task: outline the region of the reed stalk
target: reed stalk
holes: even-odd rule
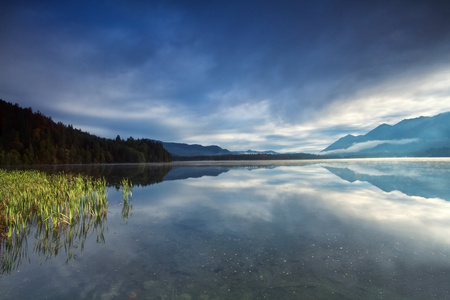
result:
[[[96,179],[79,175],[67,174],[63,172],[51,175],[36,170],[18,171],[10,171],[0,170],[0,232],[5,236],[10,237],[24,230],[30,225],[41,224],[48,228],[57,228],[64,224],[71,224],[80,217],[91,216],[96,217],[106,215],[108,206],[106,188],[106,181],[102,179]]]
[[[97,233],[97,242],[105,243],[105,238],[103,233],[107,217],[107,209],[108,205],[105,179],[95,179],[81,175],[61,173],[50,175],[43,172],[33,170],[21,171],[7,171],[0,169],[0,273],[10,273],[28,259],[27,248],[27,236],[34,234],[33,252],[39,255],[42,261],[56,255],[63,250],[66,254],[66,262],[75,256],[74,249],[83,249],[88,234]],[[122,216],[125,222],[131,212],[132,184],[128,179],[122,179],[121,185],[124,201]]]
[[[123,195],[123,201],[124,199],[121,215],[122,213],[122,218],[125,223],[129,222],[128,221],[128,217],[133,213],[131,213],[132,209],[132,182],[125,178],[120,182],[121,186],[121,190]]]

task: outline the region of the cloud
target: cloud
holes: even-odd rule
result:
[[[9,4],[1,14],[0,42],[2,46],[0,82],[0,98],[49,114],[56,120],[95,130],[95,134],[117,133],[121,135],[206,144],[216,144],[232,150],[243,150],[236,147],[285,151],[319,151],[346,133],[364,133],[382,123],[394,123],[406,118],[435,114],[450,110],[446,97],[449,93],[450,37],[449,5],[444,2],[425,3],[397,1],[359,2],[350,1],[246,2],[228,1],[224,3],[170,1],[134,2],[99,2],[95,3],[44,1],[38,3],[25,1],[21,4]]]
[[[417,142],[420,140],[416,138],[412,138],[410,139],[388,140],[373,140],[359,143],[355,143],[351,146],[345,149],[340,149],[322,152],[324,154],[334,154],[351,153],[358,152],[364,150],[370,149],[382,144],[389,144],[400,145]]]

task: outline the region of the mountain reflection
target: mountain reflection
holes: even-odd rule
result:
[[[200,178],[204,176],[218,176],[221,174],[229,171],[231,167],[225,167],[219,166],[217,167],[176,167],[171,169],[164,177],[164,181],[171,180],[179,180],[191,178]]]
[[[450,227],[447,220],[450,212],[450,203],[440,200],[449,198],[449,185],[446,184],[450,178],[449,169],[438,165],[418,162],[397,164],[364,163],[346,164],[340,163],[325,165],[326,171],[317,165],[293,166],[283,166],[256,169],[236,168],[231,171],[220,173],[219,177],[209,176],[200,179],[194,176],[179,182],[174,189],[157,188],[157,197],[154,193],[147,206],[139,208],[148,217],[154,219],[166,218],[173,219],[173,214],[182,211],[190,211],[192,207],[209,207],[214,210],[222,212],[221,220],[230,214],[234,218],[244,218],[250,222],[263,221],[271,223],[274,219],[274,208],[290,201],[301,203],[306,207],[296,210],[295,217],[312,218],[312,213],[303,215],[302,211],[310,211],[311,206],[318,216],[328,213],[347,222],[351,220],[359,220],[369,224],[374,224],[390,233],[400,232],[407,228],[430,238],[448,240]],[[213,171],[207,167],[203,170],[196,170],[196,174],[207,174]],[[367,182],[383,191],[371,187],[361,182]],[[230,223],[222,226],[233,226],[234,222]],[[185,175],[192,172],[186,168]],[[343,178],[347,183],[337,180]],[[339,176],[331,176],[330,172]]]
[[[450,292],[448,285],[450,270],[450,205],[444,184],[449,179],[450,161],[442,162],[321,161],[313,164],[292,162],[278,165],[196,164],[149,166],[130,166],[121,171],[111,170],[119,177],[135,174],[155,174],[158,179],[146,179],[147,184],[133,188],[133,215],[123,219],[122,205],[114,205],[108,215],[108,229],[104,232],[106,243],[100,247],[91,247],[96,235],[86,239],[86,249],[68,266],[60,259],[52,259],[53,265],[45,264],[23,275],[26,271],[1,279],[0,288],[10,293],[10,299],[21,299],[24,293],[11,288],[21,275],[30,278],[28,291],[42,288],[44,293],[54,293],[53,286],[39,285],[37,280],[43,276],[47,281],[64,287],[55,298],[64,299],[74,290],[81,289],[85,298],[120,299],[295,299],[447,299]],[[121,193],[111,193],[113,198]]]
[[[358,170],[353,170],[351,166],[347,167],[324,166],[324,168],[342,179],[352,183],[358,181],[364,181],[373,185],[386,192],[399,191],[410,196],[418,196],[428,198],[438,198],[450,201],[450,169],[440,168],[437,164],[419,164],[405,163],[403,164],[390,165],[382,164],[373,164]]]
[[[134,186],[147,186],[163,182],[163,181],[180,180],[192,178],[200,178],[206,176],[218,176],[233,169],[239,169],[254,170],[263,168],[266,169],[272,169],[284,165],[304,165],[317,164],[318,161],[228,161],[214,162],[205,161],[201,162],[154,163],[130,164],[100,164],[68,165],[8,166],[7,169],[36,169],[50,173],[66,172],[78,174],[81,173],[95,178],[104,177],[108,186],[113,186],[118,189],[123,178],[129,179]]]
[[[426,299],[430,291],[442,297],[448,292],[441,282],[446,282],[450,268],[448,261],[450,241],[450,201],[412,196],[396,191],[384,191],[360,180],[343,181],[318,165],[286,166],[252,169],[234,168],[217,176],[191,177],[185,180],[170,181],[137,191],[140,205],[133,217],[136,231],[120,245],[120,251],[126,253],[146,253],[147,257],[138,256],[127,263],[134,274],[146,274],[146,285],[164,295],[168,293],[165,283],[172,282],[179,296],[185,293],[195,296],[206,291],[211,298],[230,295],[224,299],[241,299],[243,294],[250,298],[291,299],[294,292],[320,299],[367,299],[384,298]],[[433,170],[421,162],[399,167],[343,164],[337,163],[333,166],[340,169],[371,170],[372,174],[395,174],[395,168],[400,177],[408,173],[423,177],[422,169],[432,179]],[[199,174],[207,174],[211,169],[204,171],[196,170]],[[434,175],[439,176],[443,170],[436,169]],[[150,237],[143,242],[142,236]],[[148,264],[142,267],[142,261]]]

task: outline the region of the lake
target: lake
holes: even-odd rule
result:
[[[62,170],[106,177],[108,182],[109,213],[101,222],[79,226],[78,235],[70,236],[68,232],[52,251],[43,251],[40,245],[47,245],[53,241],[36,241],[32,232],[20,246],[19,255],[10,271],[0,274],[0,299],[215,299],[450,299],[450,159],[363,159],[351,160],[212,162],[194,162],[163,164],[42,167],[50,172]],[[116,187],[123,176],[134,182],[132,203],[124,205],[121,191]]]

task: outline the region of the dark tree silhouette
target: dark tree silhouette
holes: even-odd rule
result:
[[[128,163],[151,162],[168,162],[172,160],[170,153],[165,150],[161,142],[148,139],[135,139],[131,137],[126,140],[121,139],[119,135],[114,139],[101,138],[75,128],[71,125],[65,125],[61,123],[56,123],[49,117],[45,116],[39,111],[34,113],[31,108],[22,108],[17,104],[12,104],[0,99],[0,164],[4,165],[15,164],[69,164],[92,163]]]

